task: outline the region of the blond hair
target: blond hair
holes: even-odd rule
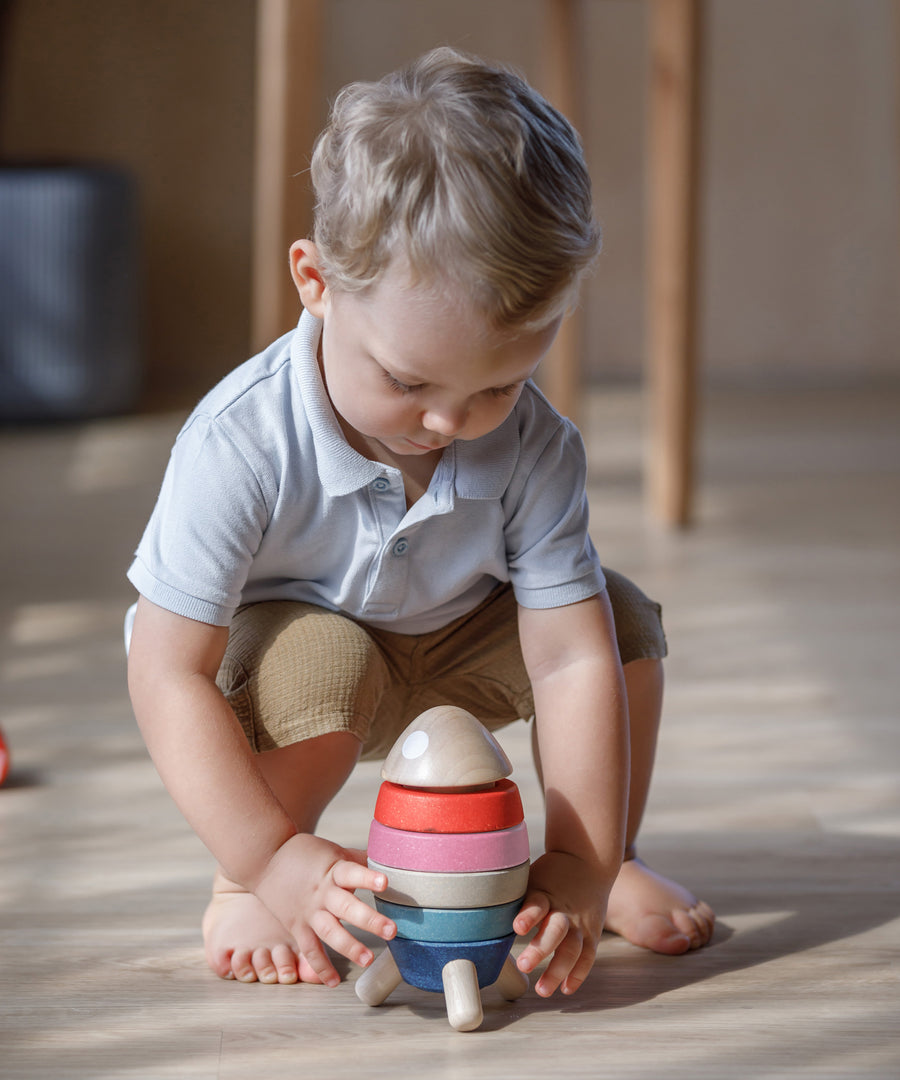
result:
[[[438,284],[448,279],[462,288],[495,327],[523,329],[545,326],[573,303],[580,278],[599,251],[599,230],[593,218],[590,181],[578,136],[569,122],[514,72],[448,48],[439,48],[375,83],[354,83],[344,88],[334,102],[329,122],[317,141],[310,170],[316,195],[314,234],[326,282],[337,290],[358,291],[373,285],[395,257],[406,259],[415,279]]]

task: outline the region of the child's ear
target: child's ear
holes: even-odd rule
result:
[[[290,264],[291,274],[303,306],[315,317],[322,318],[324,314],[324,297],[327,287],[320,267],[318,249],[313,241],[306,239],[294,241],[290,250]]]

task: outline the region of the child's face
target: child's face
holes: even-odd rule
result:
[[[410,285],[404,271],[391,267],[375,287],[363,293],[325,291],[322,301],[323,330],[320,362],[329,397],[352,445],[377,459],[386,450],[392,457],[420,456],[442,449],[456,439],[473,440],[497,428],[510,414],[526,381],[533,375],[557,332],[558,322],[543,330],[516,334],[493,331],[468,303],[458,300],[455,288],[442,292],[432,286]]]

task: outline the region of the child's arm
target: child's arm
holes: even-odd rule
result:
[[[547,997],[561,985],[564,993],[574,993],[591,971],[603,926],[608,895],[621,866],[624,846],[629,764],[626,697],[609,602],[604,594],[587,601],[549,610],[518,609],[522,651],[533,686],[539,756],[546,802],[545,854],[533,864],[525,902],[515,922],[516,933],[525,934],[538,927],[537,933],[518,959],[520,970],[530,971],[549,956],[553,957],[535,989]]]
[[[387,886],[383,876],[368,869],[358,855],[318,837],[300,833],[263,778],[235,716],[214,681],[227,643],[228,629],[197,622],[166,611],[142,598],[139,602],[129,653],[129,688],[138,724],[158,771],[176,803],[229,878],[255,893],[295,938],[302,953],[326,984],[335,985],[340,979],[320,942],[365,967],[372,954],[341,925],[340,919],[385,938],[393,937],[394,925],[352,894],[354,889],[369,888],[376,892]]]

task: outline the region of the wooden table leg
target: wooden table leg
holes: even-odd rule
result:
[[[580,76],[577,58],[578,29],[574,0],[545,0],[543,7],[542,46],[542,90],[546,98],[579,130],[580,126],[578,91]],[[542,388],[558,411],[578,422],[578,407],[581,385],[581,349],[583,318],[581,310],[576,310],[564,320],[550,353],[542,367],[540,381]]]
[[[312,224],[312,196],[307,172],[312,148],[322,119],[321,67],[324,0],[257,0],[257,77],[253,275],[251,330],[253,349],[261,349],[294,325],[299,317],[300,304],[289,273],[288,253],[291,242],[308,234]]]
[[[696,400],[696,310],[700,52],[700,0],[651,0],[651,43],[650,130],[648,201],[648,349],[647,378],[649,394],[647,488],[652,515],[668,526],[688,525],[692,510]]]

